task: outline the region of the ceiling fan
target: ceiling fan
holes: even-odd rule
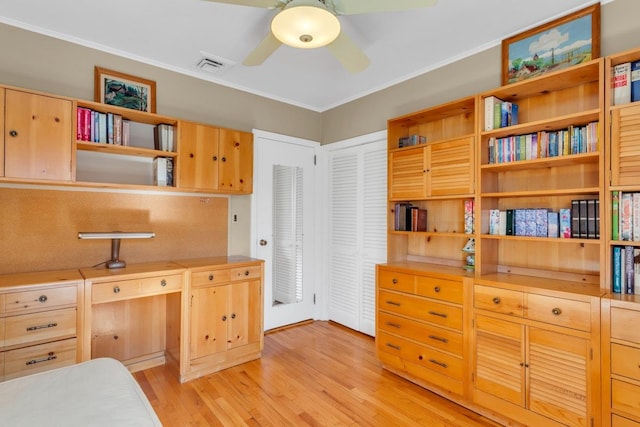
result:
[[[350,73],[356,73],[365,69],[370,62],[367,56],[342,30],[337,16],[381,12],[398,11],[431,6],[438,0],[207,0],[215,2],[280,10],[271,21],[271,31],[243,61],[246,66],[260,65],[283,44],[298,48],[314,48],[326,46]]]

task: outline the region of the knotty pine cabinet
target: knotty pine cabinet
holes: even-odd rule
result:
[[[83,279],[77,270],[66,270],[47,272],[13,274],[0,276],[0,381],[6,380],[47,370],[74,364],[81,360],[82,346],[82,305]]]
[[[263,346],[263,261],[244,257],[219,257],[182,261],[181,264],[188,268],[187,285],[189,300],[185,317],[189,325],[188,339],[185,345],[188,349],[188,360],[181,372],[181,381],[185,381],[261,357]]]
[[[216,191],[226,193],[248,194],[252,192],[253,162],[253,134],[184,121],[180,121],[179,127],[178,148],[179,163],[177,170],[177,185],[181,188]]]
[[[72,148],[73,113],[73,104],[71,100],[44,94],[0,86],[0,100],[4,101],[0,113],[3,112],[0,126],[4,121],[3,132],[4,148],[0,157],[0,176],[13,179],[57,181],[70,182],[75,178],[73,162],[75,158]]]

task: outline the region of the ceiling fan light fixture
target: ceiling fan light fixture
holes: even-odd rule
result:
[[[337,17],[322,4],[317,0],[293,0],[285,6],[283,10],[274,17],[271,24],[271,29],[275,37],[284,44],[292,47],[301,48],[316,48],[326,46],[335,40],[340,33],[340,23]]]

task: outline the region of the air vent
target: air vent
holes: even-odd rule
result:
[[[204,56],[201,58],[197,65],[197,68],[210,73],[220,74],[235,64],[231,61],[226,59],[203,53]]]

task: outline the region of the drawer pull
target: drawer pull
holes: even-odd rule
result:
[[[120,290],[119,286],[115,286],[113,289],[113,292],[117,294],[118,292],[119,294]]]
[[[438,317],[447,318],[448,316],[447,314],[443,313],[432,311],[427,312],[431,315],[438,316]]]
[[[214,275],[212,274],[211,273],[208,277],[208,280],[211,281],[214,279]]]
[[[448,343],[448,339],[440,337],[433,335],[429,335],[428,338],[445,343]]]
[[[225,315],[222,316],[222,321],[226,321],[227,320],[227,316]]]
[[[39,302],[42,303],[46,302],[48,299],[49,298],[45,295],[41,295],[38,299]]]
[[[386,325],[391,327],[399,329],[401,326],[399,324],[391,322],[386,322]]]
[[[167,281],[164,279],[162,279],[160,283],[161,286],[164,287],[167,285]]]
[[[26,362],[27,367],[28,366],[57,359],[57,357],[54,352],[50,352],[49,354],[48,352],[48,356],[38,359],[33,359]]]
[[[397,278],[394,278],[393,277],[392,282],[394,285],[398,283],[398,279]]]
[[[429,362],[437,365],[442,367],[443,368],[448,368],[448,365],[446,363],[438,361],[434,359],[429,359]]]
[[[441,289],[439,286],[435,286],[434,289],[435,292],[438,293],[442,290]]]
[[[236,318],[236,314],[234,313],[232,313],[231,318],[231,319],[235,319]]]
[[[494,297],[492,300],[494,304],[500,304],[501,300],[499,297]]]
[[[387,300],[386,302],[387,304],[399,307],[402,305],[400,303],[393,301]]]
[[[28,331],[32,331],[42,329],[50,328],[58,326],[58,324],[56,323],[51,323],[44,325],[40,325],[28,327],[25,329]]]
[[[388,343],[386,343],[386,346],[399,351],[401,349],[400,346],[394,344]]]
[[[561,309],[556,307],[551,310],[553,314],[557,316],[561,314],[562,312],[562,310]]]
[[[244,274],[245,276],[249,276],[250,274],[251,273],[247,270],[245,270]]]

